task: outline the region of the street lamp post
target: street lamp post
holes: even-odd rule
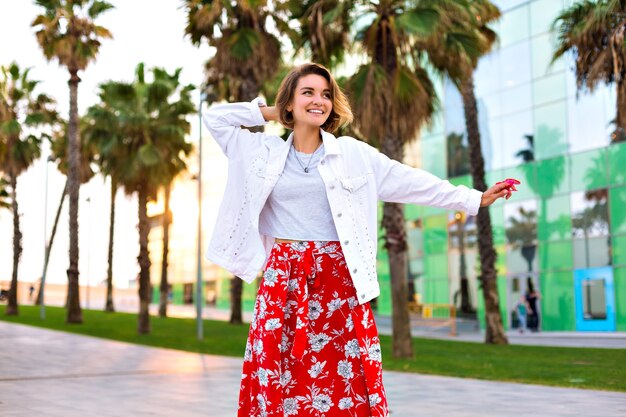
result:
[[[197,336],[197,340],[203,340],[203,327],[202,312],[204,299],[203,294],[202,250],[202,154],[202,108],[203,100],[207,97],[204,93],[200,92],[198,105],[199,123],[198,152],[198,174],[197,178],[198,184],[198,213],[197,222],[197,273],[196,292]]]

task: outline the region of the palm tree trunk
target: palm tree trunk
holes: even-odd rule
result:
[[[242,304],[243,282],[241,278],[237,277],[233,277],[230,282],[230,292],[231,314],[229,322],[231,324],[243,324],[242,315]]]
[[[485,343],[492,344],[509,344],[504,331],[499,305],[499,299],[497,289],[497,276],[495,265],[497,255],[493,243],[493,233],[489,209],[485,207],[480,209],[477,216],[478,244],[481,263],[481,279],[485,308],[485,316],[486,326]],[[485,179],[484,160],[482,155],[480,134],[478,124],[478,111],[474,92],[473,75],[470,74],[461,87],[467,128],[472,178],[474,187],[480,191],[485,191],[487,187]]]
[[[149,232],[149,228],[147,211],[148,195],[146,188],[143,186],[139,188],[138,197],[138,212],[139,226],[138,224],[140,251],[139,250],[138,262],[140,267],[139,282],[139,289],[138,291],[140,306],[138,318],[138,334],[146,334],[150,333],[150,329],[149,306],[151,297],[150,278],[150,270],[151,262],[149,258],[148,244]]]
[[[614,138],[614,142],[619,142],[626,141],[626,80],[623,76],[617,83],[617,103],[616,126],[616,130]]]
[[[170,200],[171,184],[167,184],[164,188],[164,211],[162,228],[163,226],[163,246],[161,272],[160,293],[159,312],[159,316],[163,318],[167,317],[167,308],[169,288],[168,281],[168,263],[169,243],[170,213]]]
[[[37,305],[41,305],[43,302],[43,290],[44,290],[51,249],[55,238],[60,217],[65,198],[67,194],[68,186],[68,180],[66,180],[59,204],[56,212],[52,230],[49,241],[46,248],[44,263],[41,282],[38,293],[37,300]]]
[[[112,280],[113,258],[114,236],[115,214],[115,200],[117,189],[117,182],[111,177],[111,190],[110,213],[109,241],[108,248],[108,256],[107,279],[107,289],[105,311],[108,312],[115,312],[113,300],[113,287]]]
[[[79,260],[78,231],[78,213],[80,178],[79,176],[80,156],[80,141],[78,129],[78,117],[77,96],[78,84],[80,81],[76,69],[70,69],[70,78],[69,82],[70,96],[70,108],[68,132],[68,181],[69,203],[69,267],[67,271],[68,279],[68,294],[67,323],[81,323],[83,322],[80,304],[79,289],[79,273],[78,264]]]
[[[16,196],[17,177],[13,172],[9,172],[9,178],[11,190],[11,204],[13,215],[13,269],[11,283],[8,298],[8,303],[5,314],[9,316],[13,315],[17,316],[19,312],[17,299],[18,283],[18,272],[19,262],[22,251],[22,236],[20,228],[18,204]]]
[[[469,280],[467,274],[467,269],[465,249],[465,221],[460,218],[457,222],[459,241],[460,263],[460,287],[461,303],[460,308],[461,312],[467,315],[474,313],[471,303],[469,288]]]
[[[392,343],[393,357],[398,358],[413,358],[413,349],[410,328],[410,321],[408,305],[408,299],[407,238],[403,205],[396,203],[384,203],[383,210],[382,226],[386,232],[385,238],[389,261],[392,292],[392,330],[393,334]],[[390,158],[399,161],[403,161],[404,151],[402,142],[396,138],[386,137],[383,142],[381,151]]]

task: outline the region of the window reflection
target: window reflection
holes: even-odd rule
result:
[[[504,167],[510,167],[525,163],[534,161],[535,157],[532,115],[531,111],[527,111],[507,116],[502,118],[503,130],[502,142],[503,150],[502,158]]]
[[[611,242],[608,209],[608,189],[604,188],[595,190],[582,192],[575,192],[571,194],[572,221],[572,236],[574,240],[574,268],[586,268],[611,265]]]
[[[520,272],[536,270],[537,227],[537,205],[536,200],[529,200],[513,204],[507,203],[505,206],[505,233],[508,245],[507,256],[507,266],[510,272]]]
[[[466,216],[465,212],[449,212],[448,223],[448,231],[450,248],[449,267],[449,277],[453,280],[449,285],[454,292],[453,297],[454,304],[458,306],[461,313],[468,314],[472,314],[475,312],[471,297],[472,292],[471,285],[471,281],[475,281],[475,273],[473,268],[476,257],[476,224],[474,216]]]
[[[527,83],[531,80],[531,75],[530,42],[527,40],[501,49],[501,87],[504,89]]]
[[[455,133],[450,133],[447,137],[447,169],[448,177],[453,177],[465,175],[470,172],[469,155],[468,147],[463,134]]]
[[[409,295],[410,299],[414,299],[415,294],[423,294],[423,287],[424,263],[423,240],[423,224],[421,219],[416,219],[407,222],[408,263],[408,279]]]

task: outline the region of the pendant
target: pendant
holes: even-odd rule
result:
[[[309,172],[308,167],[305,167],[304,170],[305,173],[308,173]]]

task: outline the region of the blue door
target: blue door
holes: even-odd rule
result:
[[[610,267],[602,267],[600,268],[580,269],[574,271],[574,277],[576,308],[576,329],[580,331],[616,331],[615,310],[615,297],[614,292],[613,269]]]

